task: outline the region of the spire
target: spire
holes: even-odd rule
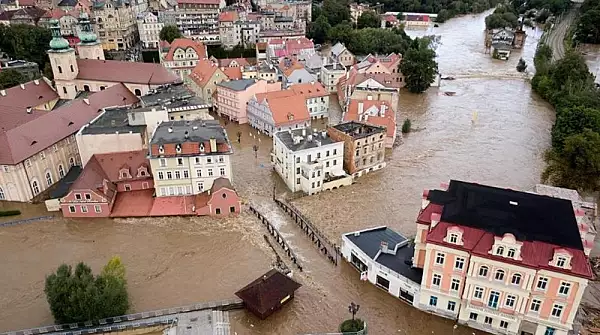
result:
[[[62,37],[60,30],[59,21],[55,19],[50,21],[50,27],[53,39],[50,41],[50,45],[51,51],[58,52],[71,50],[69,43],[66,39]]]
[[[80,28],[79,39],[81,40],[81,44],[87,45],[92,44],[97,44],[97,37],[94,33],[90,22],[88,14],[82,11],[79,17],[78,24]]]

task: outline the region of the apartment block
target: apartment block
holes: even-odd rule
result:
[[[170,121],[161,123],[156,130],[150,143],[150,162],[152,169],[157,197],[192,194],[198,194],[210,189],[216,179],[222,177],[232,180],[230,156],[233,152],[231,144],[224,129],[220,125],[218,121],[209,121],[197,120],[195,121]]]
[[[333,94],[337,92],[337,85],[340,78],[344,77],[346,72],[346,68],[342,65],[338,63],[334,63],[330,64],[326,64],[322,66],[320,73],[320,81],[327,89],[329,94]]]
[[[160,22],[157,13],[149,12],[138,14],[137,19],[137,26],[139,33],[140,40],[144,48],[151,49],[159,49],[160,40],[159,36],[161,31],[164,26],[164,23]]]
[[[177,5],[174,10],[169,11],[169,14],[175,17],[175,23],[185,37],[208,44],[219,44],[220,40],[218,22],[220,12],[226,5],[225,0],[177,0]]]

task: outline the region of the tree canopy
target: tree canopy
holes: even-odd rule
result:
[[[0,71],[0,89],[5,89],[27,82],[27,78],[23,76],[17,71],[13,69],[6,69],[8,70],[4,70]]]
[[[519,23],[517,15],[507,6],[498,6],[494,12],[485,18],[486,28],[489,29],[506,28],[504,27],[514,28],[518,27]]]
[[[600,0],[586,0],[582,5],[580,12],[582,13],[577,22],[574,38],[577,42],[587,43],[600,44]]]
[[[365,11],[358,17],[357,22],[357,27],[358,29],[369,28],[379,28],[381,25],[381,20],[379,16],[373,11]]]
[[[314,42],[319,43],[323,43],[329,39],[329,33],[331,29],[331,26],[327,20],[326,15],[320,15],[315,21],[310,23],[309,26],[308,36],[313,39]]]
[[[410,48],[406,52],[400,65],[400,70],[404,76],[407,89],[413,93],[421,93],[428,89],[434,81],[438,72],[438,65],[435,59],[435,51],[430,48],[430,41],[426,38],[422,39],[416,38],[411,44]]]
[[[348,0],[324,0],[322,6],[322,12],[327,18],[327,20],[331,26],[335,26],[345,21],[351,22],[351,18],[349,4]]]
[[[125,269],[119,257],[113,257],[103,269],[100,275],[94,276],[89,266],[83,263],[77,264],[74,271],[70,265],[63,264],[59,266],[56,272],[46,277],[45,292],[51,311],[56,323],[72,323],[89,321],[126,314],[129,307],[129,301],[126,286]]]
[[[172,43],[175,39],[183,37],[177,26],[173,25],[165,25],[161,30],[159,34],[159,38],[162,40],[169,42],[167,43]]]
[[[36,26],[20,24],[7,26],[5,25],[0,25],[0,50],[5,52],[13,59],[21,59],[37,63],[40,69],[44,69],[49,60],[46,52],[49,48],[49,43],[52,37],[49,29]]]

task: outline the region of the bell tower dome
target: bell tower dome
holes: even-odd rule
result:
[[[91,22],[87,13],[82,12],[79,17],[79,35],[80,43],[78,44],[79,58],[82,59],[91,59],[104,60],[104,52],[101,44],[98,42],[96,34],[93,31]]]
[[[79,72],[74,48],[70,47],[69,43],[66,39],[62,37],[60,30],[59,21],[54,19],[50,21],[50,27],[53,39],[50,42],[50,48],[47,53],[49,57],[57,92],[62,99],[74,99],[77,93],[75,84],[75,80]]]

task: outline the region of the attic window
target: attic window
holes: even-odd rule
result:
[[[159,146],[159,150],[158,150],[160,154],[164,153],[164,147],[165,146],[161,145]]]
[[[33,140],[35,141],[32,141],[31,146],[33,146],[33,145],[37,144],[37,141]]]
[[[182,145],[177,144],[176,147],[176,151],[177,153],[181,153],[181,149],[182,151],[181,146]]]
[[[451,234],[450,233],[449,242],[452,243],[456,244],[458,241],[458,234],[453,234],[455,233]]]
[[[199,148],[200,152],[204,152],[205,150],[203,143],[200,143]]]
[[[558,257],[556,262],[556,266],[562,268],[564,268],[567,262],[567,259],[564,257]]]
[[[68,124],[68,126],[70,126],[74,124],[71,120]]]

